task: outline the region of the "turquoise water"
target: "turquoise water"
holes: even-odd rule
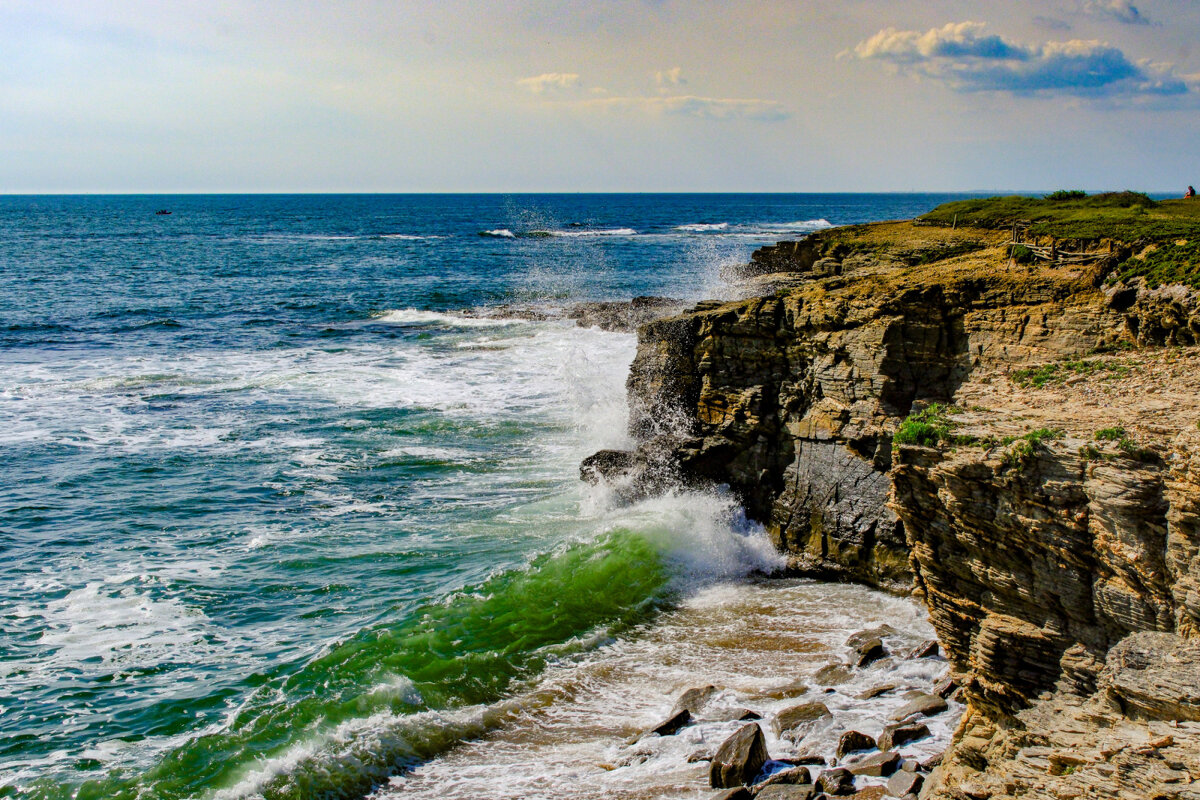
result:
[[[561,319],[497,320],[485,314],[500,303],[553,312],[578,300],[661,294],[696,299],[721,293],[720,266],[745,261],[755,247],[826,225],[913,216],[944,196],[764,195],[574,196],[241,196],[0,198],[0,756],[0,795],[39,797],[360,796],[478,732],[480,723],[426,722],[429,712],[502,703],[544,674],[637,631],[703,586],[771,566],[770,549],[729,498],[685,498],[632,509],[578,483],[577,461],[597,448],[624,445],[624,378],[636,344],[632,335],[580,329]],[[382,713],[388,734],[354,735]]]

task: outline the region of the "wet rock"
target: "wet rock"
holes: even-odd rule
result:
[[[695,763],[711,761],[713,757],[712,752],[705,750],[696,750],[686,756],[686,763]]]
[[[639,296],[627,302],[615,301],[578,303],[569,310],[568,317],[575,320],[580,327],[595,327],[609,331],[634,332],[639,326],[651,321],[676,314],[685,310],[689,306],[684,301],[665,297]]]
[[[817,671],[813,677],[813,681],[822,687],[839,685],[848,681],[853,677],[853,673],[845,666],[840,664],[829,664]]]
[[[808,784],[797,785],[775,784],[766,786],[755,793],[754,797],[764,800],[809,800],[813,797],[814,787]]]
[[[711,800],[751,800],[754,796],[748,789],[743,786],[739,786],[728,790],[711,795]]]
[[[755,786],[756,793],[760,792],[762,788],[775,785],[807,785],[811,787],[812,781],[811,772],[805,767],[799,766],[785,769],[774,773]]]
[[[606,449],[597,452],[583,459],[580,465],[580,476],[583,481],[592,484],[598,483],[602,480],[611,481],[629,472],[636,464],[635,452],[622,450]]]
[[[925,772],[929,772],[941,765],[945,755],[945,753],[938,753],[921,762],[921,771]]]
[[[680,730],[693,723],[693,719],[691,714],[688,710],[684,709],[648,731],[651,734],[656,734],[660,736],[670,736],[675,734]]]
[[[836,756],[839,761],[849,753],[859,751],[875,749],[876,745],[873,738],[857,731],[851,730],[843,733],[839,739],[836,751]]]
[[[695,687],[687,689],[678,699],[672,708],[671,716],[686,710],[694,716],[698,716],[703,708],[719,691],[714,685],[708,685],[703,687]]]
[[[907,655],[908,659],[933,658],[939,656],[939,643],[935,640],[927,640],[910,651]]]
[[[901,758],[899,754],[893,751],[886,752],[873,754],[846,766],[855,775],[882,777],[890,776],[900,766]]]
[[[859,631],[851,635],[845,642],[846,646],[856,650],[864,643],[874,639],[881,639],[885,637],[895,635],[897,632],[891,625],[884,624],[873,628]]]
[[[887,725],[876,742],[877,746],[881,751],[888,751],[913,741],[919,740],[930,736],[930,732],[927,726],[921,723],[902,723]]]
[[[715,788],[728,788],[747,784],[751,782],[768,759],[768,755],[763,734],[758,724],[752,723],[742,727],[722,743],[710,763],[710,785]]]
[[[796,680],[785,684],[770,688],[760,693],[762,697],[777,699],[783,699],[800,696],[808,692],[809,688],[806,682],[800,680]]]
[[[890,718],[897,721],[906,719],[915,715],[934,716],[948,710],[948,704],[944,699],[936,695],[922,694],[904,705],[891,714]]]
[[[889,793],[897,797],[903,797],[908,794],[918,792],[923,784],[924,778],[919,774],[902,770],[894,773],[889,779],[887,783],[887,789]]]
[[[851,663],[857,667],[864,667],[874,662],[887,656],[888,652],[879,638],[872,638],[863,642],[856,647],[854,653],[851,657]]]
[[[906,758],[901,761],[900,769],[906,772],[917,772],[920,766],[919,762],[915,759],[910,758]]]
[[[830,795],[852,795],[855,791],[855,776],[846,768],[835,768],[821,773],[816,782],[815,787],[818,791],[822,791]]]
[[[933,693],[942,698],[948,698],[956,692],[961,686],[953,676],[947,676],[936,683],[933,688]]]
[[[833,717],[825,703],[813,702],[796,705],[779,712],[774,719],[776,730],[782,735],[804,725]]]
[[[859,700],[868,700],[892,692],[897,688],[897,684],[885,684],[871,688],[865,691],[856,696]]]
[[[796,756],[786,759],[786,762],[795,765],[820,766],[827,766],[830,761],[817,751],[806,751]]]
[[[869,786],[859,790],[855,794],[851,796],[850,800],[882,800],[887,794],[885,786]]]

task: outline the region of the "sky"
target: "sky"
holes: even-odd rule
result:
[[[105,2],[0,0],[0,193],[285,192],[932,191],[1114,189],[1175,192],[1200,182],[1200,3],[1195,0],[876,0],[728,2],[665,0],[430,1],[191,0]]]

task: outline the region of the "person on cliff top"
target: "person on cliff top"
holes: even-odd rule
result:
[[[1193,186],[1189,185],[1185,193],[1184,198],[1194,198],[1196,194]]]

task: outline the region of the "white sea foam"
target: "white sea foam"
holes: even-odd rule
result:
[[[539,235],[555,237],[565,237],[569,238],[580,237],[615,236],[637,236],[637,230],[625,227],[607,229],[589,229],[585,228],[575,229],[555,229],[531,231],[530,235]]]
[[[500,238],[516,238],[516,235],[509,229],[502,228],[498,229],[488,230],[480,232],[481,236]]]
[[[725,231],[730,227],[728,222],[720,223],[701,223],[676,226],[675,230],[690,232],[706,232]]]
[[[373,322],[417,326],[428,326],[432,325],[454,327],[498,327],[519,324],[524,320],[516,319],[502,319],[474,316],[463,313],[437,312],[410,308],[385,311],[373,317]]]

